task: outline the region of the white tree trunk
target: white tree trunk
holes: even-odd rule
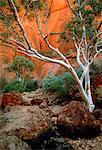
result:
[[[93,104],[91,92],[90,85],[90,80],[89,71],[88,69],[87,76],[87,82],[86,80],[88,87],[88,91],[86,92],[82,83],[78,76],[73,68],[74,67],[70,67],[70,70],[69,70],[72,75],[77,83],[79,91],[84,101],[85,100],[87,103],[89,112],[92,112],[94,109],[95,105]]]
[[[90,110],[93,111],[95,106],[93,103],[91,91],[90,81],[90,77],[89,70],[88,68],[87,77],[87,86],[88,90],[87,88],[87,93],[89,101],[89,107],[90,105],[89,110],[90,112]]]

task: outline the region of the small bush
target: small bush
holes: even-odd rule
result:
[[[13,91],[20,92],[21,93],[25,91],[25,88],[20,81],[16,80],[14,80],[12,81],[7,83],[3,88],[4,93],[8,93]]]
[[[62,88],[62,83],[63,85],[62,81],[59,76],[49,75],[44,81],[42,87],[47,93],[48,91],[51,92],[60,91]]]
[[[13,91],[20,92],[20,93],[33,91],[37,89],[38,88],[37,83],[37,81],[35,80],[24,80],[23,82],[18,80],[14,80],[12,81],[7,83],[3,86],[1,87],[4,93],[8,93]]]
[[[29,92],[32,91],[36,90],[38,88],[37,81],[33,79],[34,80],[26,80],[25,83],[25,91]]]
[[[64,73],[63,75],[59,76],[49,75],[44,81],[42,85],[42,88],[45,90],[43,91],[50,92],[56,92],[61,96],[65,96],[70,93],[76,90],[77,89],[75,80],[73,78],[69,72]]]
[[[63,81],[64,86],[67,91],[68,94],[73,93],[71,92],[76,91],[77,87],[76,85],[76,81],[75,80],[69,72],[64,73],[61,77],[61,78]]]

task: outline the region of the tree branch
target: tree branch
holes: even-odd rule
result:
[[[58,48],[53,47],[47,39],[47,36],[43,34],[45,33],[42,33],[41,29],[41,25],[42,25],[40,21],[40,27],[39,24],[39,16],[36,17],[37,20],[36,21],[38,28],[39,33],[46,43],[50,49],[51,49],[57,53],[66,63],[70,65],[70,64],[67,58],[62,54]]]
[[[26,15],[31,4],[34,2],[39,1],[37,0],[33,0],[29,2],[29,3],[23,16],[21,19],[21,24],[23,22],[24,18]]]
[[[18,24],[23,34],[25,40],[27,44],[29,49],[31,49],[31,46],[26,34],[26,33],[22,24],[19,17],[17,10],[13,1],[14,0],[8,0],[9,5],[13,13]]]
[[[75,15],[79,16],[79,14],[74,11],[72,7],[71,8],[70,0],[66,0],[70,9],[73,13]]]

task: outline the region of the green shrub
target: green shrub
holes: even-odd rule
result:
[[[56,92],[61,96],[65,96],[71,92],[72,92],[77,89],[75,80],[73,78],[69,72],[68,72],[64,73],[65,74],[59,76],[49,75],[44,81],[42,85],[42,88],[45,90],[43,91],[50,92]]]
[[[32,91],[36,90],[38,88],[37,81],[33,79],[34,80],[26,80],[25,83],[25,91],[29,92]]]
[[[3,88],[4,93],[8,93],[13,91],[20,92],[21,93],[25,91],[25,88],[20,81],[16,80],[14,80],[12,81],[7,83]]]
[[[16,56],[12,64],[9,65],[7,69],[9,71],[14,71],[16,75],[17,79],[7,83],[3,88],[4,93],[5,92],[9,92],[13,91],[22,92],[20,93],[27,91],[29,92],[34,90],[37,89],[37,82],[36,80],[32,80],[30,79],[31,77],[30,75],[33,70],[34,70],[34,63],[25,57],[23,56]]]
[[[77,89],[76,82],[75,80],[69,72],[65,72],[61,77],[61,78],[63,81],[64,86],[67,91],[68,94],[69,92],[69,94],[76,90]]]
[[[63,85],[62,81],[59,76],[49,75],[44,81],[42,85],[42,87],[47,93],[48,91],[51,92],[60,91],[62,88],[62,83]]]
[[[8,93],[14,91],[22,93],[23,92],[28,92],[36,90],[38,88],[37,83],[37,81],[33,79],[34,80],[24,80],[23,82],[18,80],[14,80],[5,84],[5,85],[1,87],[4,93]]]

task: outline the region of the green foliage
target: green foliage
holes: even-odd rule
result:
[[[88,4],[92,7],[93,11],[95,14],[95,15],[99,15],[102,9],[102,1],[100,0],[91,0],[87,2],[89,3]]]
[[[20,92],[21,93],[25,91],[25,88],[20,81],[16,80],[12,80],[14,81],[9,82],[3,87],[3,91],[4,93],[8,93],[13,91]]]
[[[34,80],[25,80],[25,91],[29,92],[32,91],[36,90],[38,88],[37,81],[33,79]]]
[[[69,94],[74,93],[74,95],[77,90],[77,84],[75,80],[70,73],[71,72],[66,72],[63,74],[58,76],[54,75],[51,75],[47,76],[45,80],[43,81],[42,86],[43,90],[46,92],[56,92],[61,96],[67,96]],[[76,70],[77,73],[79,77],[81,76],[82,72],[79,68],[78,70]]]
[[[44,81],[42,87],[46,92],[56,92],[57,90],[58,93],[62,91],[63,89],[64,91],[63,87],[63,83],[59,76],[49,75]]]
[[[90,72],[91,77],[95,77],[97,75],[102,73],[102,60],[100,60],[96,62],[91,65]]]
[[[39,1],[34,1],[30,6],[30,10],[38,9],[42,10],[41,9],[43,5],[43,4],[42,0],[37,0]],[[33,0],[21,0],[21,4],[23,4],[25,8],[29,5],[28,4]]]
[[[8,40],[11,35],[13,35],[13,39],[14,38],[18,37],[17,38],[19,37],[19,33],[17,31],[17,27],[15,27],[13,26],[15,21],[15,19],[14,15],[10,12],[8,13],[6,12],[7,8],[5,9],[1,9],[0,12],[0,18],[1,26],[0,39],[4,39],[3,40],[3,43],[2,40],[0,40],[0,44],[5,44],[6,47],[7,45],[6,41]]]
[[[6,0],[0,0],[0,7],[2,7],[6,6],[7,3]]]
[[[18,0],[13,0],[14,3],[16,7],[18,12],[20,12],[20,7],[17,1]]]
[[[25,9],[27,6],[29,1],[27,0],[21,0],[21,4],[24,5]]]
[[[3,83],[0,90],[3,89],[1,90],[5,93],[8,93],[14,91],[22,93],[23,92],[28,92],[36,90],[38,88],[37,81],[33,79],[34,80],[26,80],[22,83],[23,82],[18,80],[14,80],[12,81],[7,83],[7,81],[4,85]]]
[[[69,72],[64,73],[63,75],[57,76],[53,75],[49,75],[44,81],[42,85],[42,88],[45,90],[43,91],[50,92],[57,92],[60,96],[64,96],[76,89],[75,86],[76,88],[76,83],[75,81]]]
[[[68,39],[68,35],[67,37],[66,32],[62,32],[61,34],[60,32],[60,37],[57,42],[59,42],[63,40],[66,42],[70,41]]]
[[[72,38],[73,32],[75,33],[77,37],[82,38],[83,30],[83,24],[85,25],[86,29],[86,37],[91,39],[96,33],[97,27],[99,22],[96,22],[95,18],[97,18],[95,17],[101,15],[102,5],[102,1],[100,0],[91,0],[87,1],[83,0],[80,1],[80,5],[78,6],[77,6],[78,1],[75,0],[74,3],[76,5],[72,7],[73,11],[77,14],[79,14],[79,11],[81,11],[82,17],[85,19],[83,20],[82,21],[78,15],[75,15],[72,19],[72,21],[67,23],[65,27],[63,32],[61,33],[59,41],[63,41],[68,42],[68,38],[70,38],[70,34]]]
[[[7,83],[4,83],[6,84],[1,86],[1,87],[3,91],[3,92],[7,92],[5,93],[13,91],[22,92],[20,93],[27,91],[29,92],[34,90],[37,89],[38,85],[37,87],[37,81],[35,80],[26,79],[26,77],[28,77],[30,72],[34,70],[34,66],[33,62],[26,58],[27,57],[20,56],[16,56],[13,62],[7,69],[10,71],[14,71],[16,73],[17,77],[17,79]]]
[[[7,0],[0,0],[0,7],[8,6],[7,5]],[[20,11],[20,7],[17,1],[18,0],[13,0],[14,3],[18,11],[19,13]]]
[[[22,76],[24,79],[26,75],[29,75],[29,71],[30,72],[34,70],[34,63],[25,57],[23,56],[16,56],[12,64],[8,67],[10,70],[15,72],[17,76],[18,77]]]

